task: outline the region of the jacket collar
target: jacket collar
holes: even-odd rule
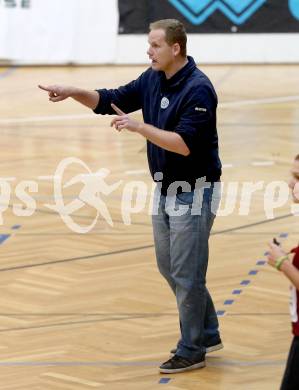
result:
[[[176,73],[169,79],[167,79],[165,73],[161,71],[159,72],[162,86],[167,89],[176,87],[183,82],[186,77],[190,75],[189,74],[193,72],[196,67],[196,64],[194,60],[190,55],[186,58],[188,59],[188,63],[181,69]]]

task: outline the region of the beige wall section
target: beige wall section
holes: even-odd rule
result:
[[[188,54],[194,56],[195,60],[203,64],[228,64],[249,63],[247,64],[264,63],[299,63],[299,52],[297,49],[299,38],[299,34],[288,34],[191,34],[188,35]],[[138,36],[134,35],[119,35],[117,41],[117,47],[116,62],[119,64],[139,64],[147,62],[146,49],[147,35],[142,35]]]

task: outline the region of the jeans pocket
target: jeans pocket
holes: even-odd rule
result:
[[[178,204],[187,205],[192,205],[193,201],[194,193],[193,191],[189,192],[184,192],[176,195],[176,201]]]

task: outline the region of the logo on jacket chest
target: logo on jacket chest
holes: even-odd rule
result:
[[[166,109],[169,105],[170,103],[167,97],[163,97],[161,101],[161,107],[162,109]]]

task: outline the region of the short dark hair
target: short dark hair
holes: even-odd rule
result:
[[[164,29],[166,37],[166,42],[170,45],[174,45],[172,44],[178,43],[180,47],[180,53],[182,57],[187,57],[187,36],[185,28],[183,24],[179,21],[175,19],[164,19],[156,21],[150,24],[150,31],[157,29]]]

